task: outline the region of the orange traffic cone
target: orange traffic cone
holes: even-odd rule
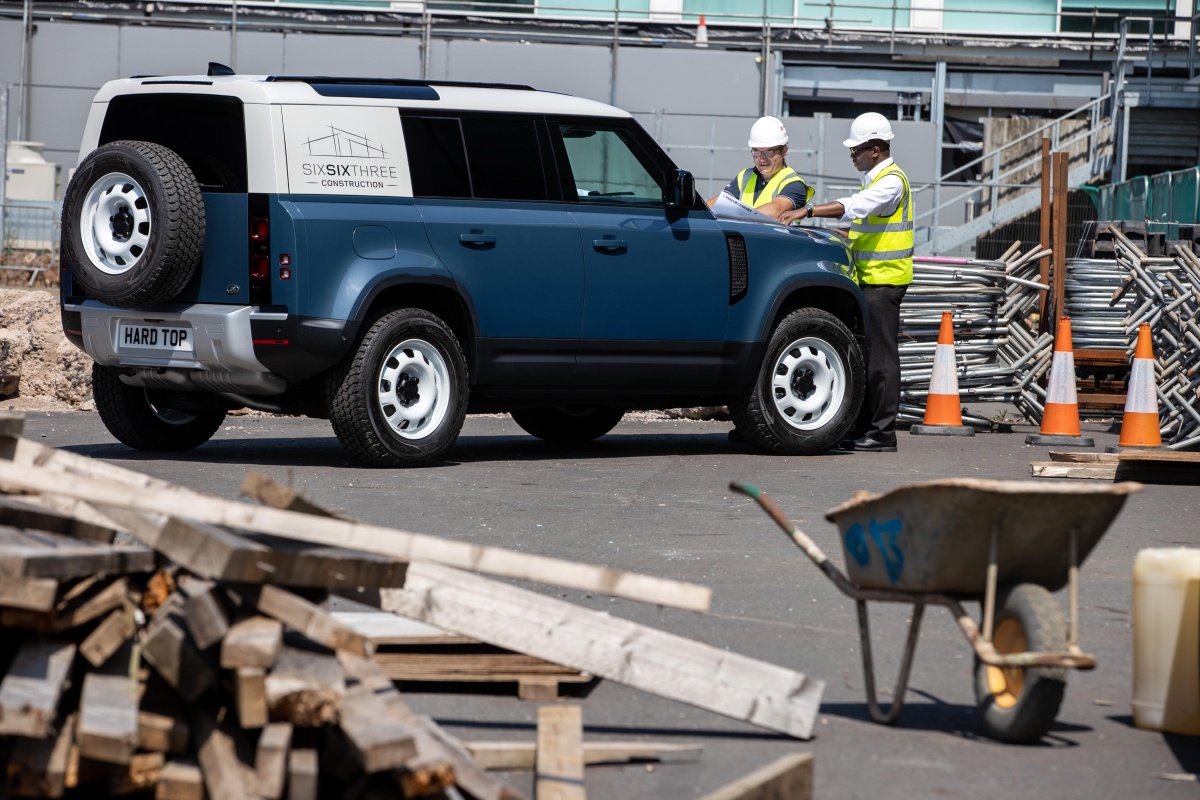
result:
[[[1026,444],[1095,447],[1094,439],[1081,435],[1076,388],[1076,375],[1074,367],[1070,323],[1069,317],[1064,316],[1059,320],[1046,400],[1040,432],[1026,436]]]
[[[911,426],[910,433],[916,435],[938,435],[973,436],[975,432],[972,427],[963,425],[955,364],[954,336],[951,312],[943,312],[936,347],[923,424]]]
[[[708,47],[708,34],[706,26],[705,15],[700,15],[697,29],[695,35],[694,47],[703,48]]]
[[[1133,360],[1124,413],[1118,445],[1105,448],[1109,452],[1117,452],[1124,448],[1157,448],[1162,446],[1155,381],[1154,356],[1149,323],[1142,323],[1139,327],[1138,338]]]

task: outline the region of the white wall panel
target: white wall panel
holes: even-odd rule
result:
[[[241,74],[258,75],[270,75],[283,73],[283,63],[284,37],[283,33],[248,31],[239,30],[236,41],[237,45],[236,71]]]
[[[283,73],[291,75],[318,75],[391,78],[420,78],[420,54],[419,41],[415,38],[399,38],[379,36],[341,36],[314,34],[289,33],[285,36],[283,54]]]
[[[210,61],[229,64],[230,36],[228,30],[220,31],[177,29],[161,27],[139,27],[125,26],[120,28],[118,77],[126,78],[136,74],[153,75],[192,75],[205,73]]]
[[[119,72],[118,56],[119,46],[119,28],[110,25],[39,22],[33,41],[31,64],[31,84],[43,86],[81,88],[96,90],[107,81],[126,76]]]
[[[566,93],[605,103],[610,102],[610,48],[586,45],[564,45],[505,42],[454,41],[441,56],[449,66],[448,74],[440,76],[452,80],[525,84],[539,89]]]
[[[616,105],[632,112],[650,112],[664,108],[668,113],[742,116],[759,114],[761,91],[760,72],[755,53],[663,48],[623,47],[619,49]]]
[[[60,88],[33,86],[30,93],[30,117],[29,125],[30,139],[46,143],[45,159],[64,165],[64,169],[75,165],[92,99],[96,90],[89,88]]]

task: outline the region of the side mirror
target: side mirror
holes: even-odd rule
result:
[[[667,172],[666,179],[666,185],[663,191],[663,202],[667,208],[688,210],[694,206],[696,200],[694,175],[685,170],[672,170]]]

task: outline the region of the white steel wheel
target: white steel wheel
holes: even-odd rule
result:
[[[824,452],[834,447],[850,429],[861,405],[865,384],[865,365],[861,348],[846,324],[824,310],[802,307],[787,315],[776,327],[767,345],[759,373],[751,390],[730,400],[729,409],[737,427],[748,443],[766,452],[782,455],[810,455]]]
[[[204,196],[188,164],[173,150],[151,142],[122,140],[101,146],[84,158],[64,192],[62,216],[62,266],[77,291],[90,299],[123,308],[147,307],[165,303],[177,297],[193,278],[203,250],[206,230]]]
[[[369,321],[357,347],[328,376],[330,420],[340,442],[360,461],[379,468],[425,465],[440,459],[455,441],[466,417],[468,376],[465,354],[453,331],[441,318],[423,309],[403,308],[380,313]]]
[[[395,346],[382,362],[377,382],[378,390],[376,402],[392,433],[403,439],[420,439],[437,429],[447,413],[451,400],[449,371],[443,357],[431,343],[417,339],[408,339]]]
[[[79,228],[84,251],[95,268],[109,275],[121,275],[132,269],[143,255],[150,241],[152,226],[149,204],[145,190],[133,177],[123,173],[110,173],[103,176],[92,185],[85,198],[80,214]]]
[[[806,431],[822,428],[841,410],[847,387],[847,368],[837,350],[823,338],[804,337],[793,342],[779,354],[773,369],[771,384],[772,400],[781,420],[797,430]]]

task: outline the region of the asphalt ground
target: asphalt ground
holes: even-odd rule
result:
[[[972,651],[945,610],[927,611],[903,715],[892,728],[868,721],[854,602],[840,594],[752,502],[727,490],[729,480],[749,481],[764,489],[840,565],[842,556],[836,530],[822,513],[863,489],[879,492],[908,483],[946,477],[1028,479],[1030,460],[1045,460],[1046,449],[1023,445],[1030,428],[966,438],[900,436],[899,453],[840,453],[808,458],[764,456],[726,440],[729,423],[627,418],[610,435],[586,446],[552,446],[527,436],[506,416],[471,417],[444,465],[414,470],[367,470],[348,459],[324,421],[267,417],[231,417],[213,440],[192,453],[167,457],[133,451],[114,442],[94,413],[28,413],[27,437],[232,500],[247,470],[257,470],[302,489],[310,499],[377,524],[704,584],[715,590],[711,613],[703,615],[546,587],[533,587],[547,594],[809,674],[827,682],[814,739],[803,742],[603,680],[581,700],[586,740],[660,740],[703,745],[703,755],[693,763],[588,767],[587,795],[598,800],[681,800],[699,797],[791,751],[814,752],[817,798],[1195,798],[1200,796],[1200,739],[1136,729],[1132,721],[1131,571],[1136,552],[1145,547],[1200,546],[1200,492],[1195,487],[1154,485],[1133,496],[1081,570],[1081,645],[1099,659],[1096,671],[1071,673],[1058,721],[1045,740],[1034,746],[1002,745],[981,736],[976,719]],[[534,740],[537,705],[515,699],[515,692],[486,693],[409,691],[410,702],[464,739]],[[871,613],[880,686],[892,685],[905,636],[909,607],[875,605]],[[1117,440],[1104,425],[1084,423],[1101,448]],[[531,773],[506,774],[511,783],[532,795]]]

